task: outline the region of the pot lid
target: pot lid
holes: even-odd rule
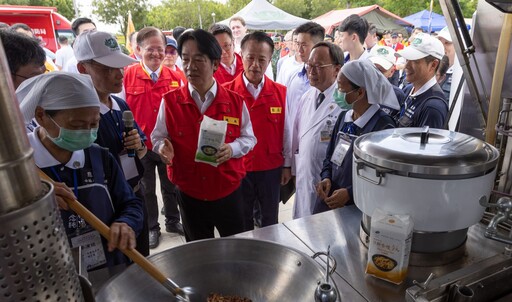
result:
[[[354,143],[354,155],[365,162],[379,167],[396,171],[424,175],[440,175],[444,176],[459,175],[467,175],[468,179],[476,174],[488,172],[496,166],[499,155],[498,150],[486,142],[465,134],[441,129],[431,129],[425,128],[400,128],[383,130],[366,134],[356,139]]]

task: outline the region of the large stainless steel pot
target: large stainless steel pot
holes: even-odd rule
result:
[[[476,138],[460,133],[438,129],[432,129],[428,132],[421,128],[400,128],[380,131],[361,136],[354,142],[354,176],[353,187],[355,204],[369,217],[377,207],[395,214],[408,214],[412,216],[415,231],[424,232],[444,232],[465,229],[479,221],[485,209],[478,202],[482,196],[488,198],[494,182],[499,154],[496,148]]]
[[[219,293],[225,295],[237,295],[249,298],[256,302],[280,301],[281,302],[314,301],[314,295],[317,285],[325,280],[325,273],[317,262],[301,252],[289,247],[270,242],[250,239],[232,238],[222,238],[192,242],[160,253],[148,258],[156,264],[162,272],[177,282],[180,286],[189,286],[195,289],[194,301],[204,302],[210,293]],[[100,290],[96,297],[96,301],[150,301],[154,302],[163,301],[176,301],[163,286],[150,277],[137,266],[132,265],[124,272],[108,281]]]

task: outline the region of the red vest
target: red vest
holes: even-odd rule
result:
[[[156,120],[163,95],[169,91],[180,87],[181,79],[179,75],[165,66],[163,66],[157,82],[153,82],[140,63],[129,66],[126,70],[124,76],[124,85],[126,96],[126,101],[132,110],[136,121],[145,134],[149,138],[153,130],[155,126]],[[152,142],[148,139],[145,143],[150,151],[152,148]]]
[[[257,143],[253,150],[244,157],[246,170],[249,171],[261,171],[274,169],[282,166],[284,162],[283,151],[283,142],[285,118],[286,98],[286,87],[280,84],[274,82],[265,76],[265,80],[264,85],[256,101],[248,90],[243,79],[243,74],[240,74],[234,81],[224,84],[224,87],[239,94],[245,101],[249,110],[254,133],[257,139]]]
[[[221,85],[225,83],[233,81],[239,74],[243,73],[244,69],[242,60],[241,56],[236,53],[235,54],[236,66],[235,68],[236,70],[234,75],[231,75],[219,62],[219,66],[214,75],[213,75],[216,80],[218,85]]]
[[[166,124],[168,133],[174,149],[172,181],[184,193],[196,199],[207,201],[217,200],[227,196],[236,190],[240,185],[242,179],[245,175],[245,169],[243,163],[243,158],[232,158],[216,167],[207,164],[194,161],[197,148],[200,125],[203,116],[191,96],[187,86],[180,88],[164,95]],[[217,95],[205,113],[208,117],[218,120],[223,120],[226,116],[238,120],[238,125],[228,124],[225,143],[230,143],[240,136],[240,126],[242,122],[242,115],[243,101],[241,97],[225,89],[218,85]]]

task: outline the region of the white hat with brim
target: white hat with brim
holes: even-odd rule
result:
[[[403,57],[408,60],[418,60],[426,57],[430,55],[440,60],[444,57],[444,46],[440,40],[429,35],[424,33],[418,33],[415,38],[411,43],[411,45],[397,52],[395,56],[399,56]]]
[[[94,30],[84,32],[77,37],[73,45],[74,54],[78,62],[93,60],[99,63],[112,68],[122,68],[137,62],[138,61],[122,53],[121,49],[115,37],[108,33]]]
[[[369,60],[374,64],[379,65],[385,69],[385,70],[389,70],[390,69],[394,66],[396,61],[395,52],[391,47],[385,46],[380,46],[376,45],[371,49],[370,54]]]
[[[439,31],[437,38],[442,38],[451,43],[453,43],[450,33],[448,29],[448,27],[444,27],[443,29]]]

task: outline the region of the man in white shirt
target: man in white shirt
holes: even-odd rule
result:
[[[364,47],[365,38],[366,40],[368,33],[368,22],[357,14],[353,14],[343,20],[339,27],[339,30],[341,34],[341,38],[342,49],[349,53],[345,58],[345,62],[353,60],[361,59],[365,59],[370,56]]]
[[[72,58],[74,57],[73,49],[71,47],[68,42],[68,38],[65,36],[59,36],[58,40],[61,47],[61,48],[56,51],[56,56],[55,63],[59,70],[62,70],[64,64]]]

